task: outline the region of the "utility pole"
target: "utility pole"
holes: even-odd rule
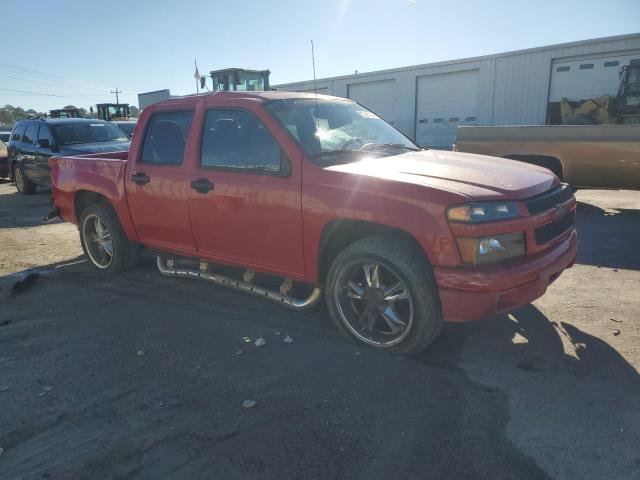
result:
[[[119,91],[117,87],[115,91],[111,91],[111,93],[115,93],[116,97],[116,103],[119,104],[119,99],[118,94],[123,92],[121,91]]]

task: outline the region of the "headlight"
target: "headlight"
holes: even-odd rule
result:
[[[457,222],[476,223],[516,218],[520,216],[516,203],[510,202],[488,202],[486,203],[473,203],[451,207],[447,209],[447,216],[448,220]]]
[[[456,239],[461,256],[464,263],[473,265],[521,256],[525,255],[525,241],[523,232],[517,232],[480,238],[466,238],[462,237]]]

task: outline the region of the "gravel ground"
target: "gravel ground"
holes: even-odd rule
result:
[[[67,224],[38,225],[46,210],[49,193],[19,197],[12,186],[3,183],[0,187],[0,449],[0,478],[190,478],[285,479],[491,478],[640,479],[640,252],[640,192],[578,191],[581,247],[577,265],[563,274],[542,299],[511,313],[471,324],[447,325],[431,349],[416,358],[398,357],[363,348],[340,337],[324,310],[296,313],[235,292],[199,282],[160,277],[149,258],[136,271],[116,276],[95,272],[84,262],[75,226]],[[38,270],[42,277],[33,287],[17,295],[10,289],[30,268]],[[267,341],[263,348],[252,345],[259,336]],[[255,407],[243,408],[245,400],[255,401]]]

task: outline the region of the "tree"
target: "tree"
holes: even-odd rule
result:
[[[12,112],[5,108],[1,108],[0,111],[0,125],[4,126],[13,124],[13,117],[11,113]]]
[[[15,107],[8,104],[1,108],[0,109],[0,125],[11,125],[18,121],[28,118],[38,116],[43,114],[33,109],[29,109],[25,111],[22,107]]]
[[[130,108],[132,117],[139,117],[140,113],[140,112],[139,108],[134,105],[131,105]]]

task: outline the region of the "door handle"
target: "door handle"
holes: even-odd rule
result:
[[[205,194],[214,189],[214,184],[205,178],[199,178],[199,179],[192,181],[190,185],[192,189],[196,190],[199,193]]]
[[[143,172],[139,172],[131,176],[131,180],[135,183],[139,185],[144,185],[150,182],[150,177],[148,176]]]

